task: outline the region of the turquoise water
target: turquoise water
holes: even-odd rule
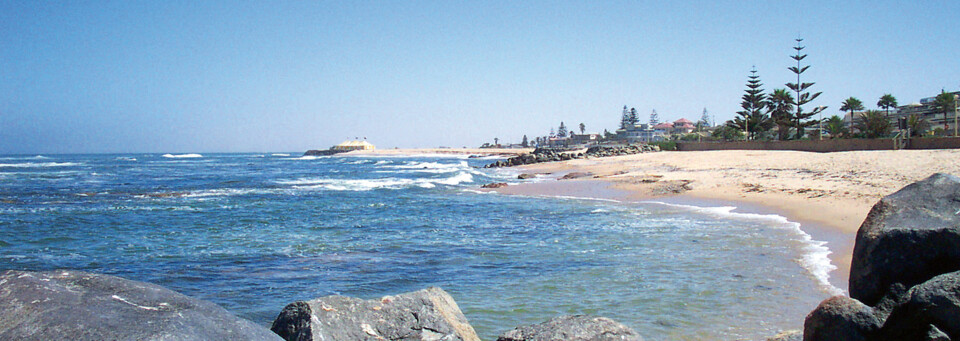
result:
[[[823,247],[780,216],[737,214],[729,208],[707,208],[657,203],[625,203],[603,200],[511,196],[476,192],[480,184],[495,181],[518,182],[511,170],[485,170],[473,168],[492,161],[443,157],[304,157],[270,154],[163,155],[159,154],[0,156],[0,269],[40,270],[66,268],[105,273],[159,284],[185,294],[218,303],[235,314],[267,326],[287,303],[333,294],[371,298],[439,285],[452,294],[482,339],[491,339],[514,326],[540,322],[560,314],[592,314],[611,317],[637,330],[648,340],[699,339],[759,339],[785,329],[801,328],[804,315],[836,289],[824,281],[829,268]]]

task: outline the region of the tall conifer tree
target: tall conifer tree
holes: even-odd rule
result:
[[[795,110],[793,126],[796,130],[795,138],[798,139],[804,136],[804,128],[818,124],[817,120],[810,119],[828,107],[825,106],[817,107],[805,113],[802,106],[814,101],[822,92],[811,93],[806,91],[816,83],[801,83],[801,76],[811,65],[802,66],[802,61],[807,55],[801,53],[805,47],[801,45],[803,38],[796,38],[797,45],[795,48],[796,53],[792,58],[797,62],[797,66],[791,66],[788,69],[797,75],[797,83],[787,83],[786,86],[797,94],[794,100]]]
[[[732,127],[745,131],[748,140],[761,136],[762,132],[772,127],[772,122],[764,109],[767,105],[766,96],[763,92],[762,84],[757,73],[757,69],[753,68],[746,84],[747,89],[742,97],[742,101],[741,106],[743,110],[736,113],[740,116],[730,122]]]

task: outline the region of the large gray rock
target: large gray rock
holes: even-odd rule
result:
[[[127,280],[112,276],[65,270],[43,272],[11,271],[0,272],[0,340],[279,340],[279,337],[265,328],[235,316],[213,303],[188,297],[157,285]]]
[[[479,339],[452,297],[440,288],[432,287],[427,289],[395,296],[387,296],[380,299],[366,300],[341,296],[327,296],[308,301],[297,301],[284,308],[275,321],[271,329],[287,341],[340,340],[453,340],[475,341]]]
[[[858,231],[852,260],[849,284],[850,296],[870,306],[875,306],[883,300],[893,286],[900,284],[905,288],[910,288],[941,274],[960,270],[960,196],[960,178],[947,174],[937,173],[924,180],[911,184],[896,192],[881,199],[871,210]]]
[[[642,340],[642,337],[633,330],[609,318],[580,315],[574,316],[560,316],[539,324],[518,327],[499,336],[498,341],[551,341],[555,340],[582,341]]]
[[[908,294],[909,298],[905,303],[893,309],[880,333],[888,340],[922,340],[934,338],[938,335],[950,336],[949,338],[960,340],[960,272],[954,272],[938,276],[911,289]]]
[[[807,316],[804,324],[803,341],[834,340],[846,340],[850,341],[863,340],[871,340],[881,325],[881,321],[875,315],[873,309],[858,301],[845,296],[834,296],[823,301]]]

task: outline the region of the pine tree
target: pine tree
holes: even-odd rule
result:
[[[528,147],[529,147],[529,143],[527,135],[523,135],[522,139],[521,146],[525,148]]]
[[[567,137],[568,131],[564,123],[562,121],[557,131],[557,136],[562,138],[563,137]]]
[[[801,53],[805,47],[801,45],[803,38],[796,38],[797,46],[792,49],[796,49],[796,55],[790,57],[797,62],[797,66],[791,66],[788,69],[797,75],[797,83],[787,83],[786,86],[797,94],[794,103],[796,112],[793,118],[792,127],[796,129],[796,133],[795,138],[798,139],[802,138],[804,134],[804,128],[815,125],[819,122],[810,118],[827,108],[826,106],[817,107],[808,112],[804,112],[802,106],[811,102],[819,96],[822,92],[812,93],[805,91],[816,83],[801,83],[801,74],[807,70],[810,66],[802,66],[801,62],[807,55]]]
[[[651,114],[650,117],[649,124],[651,128],[656,125],[660,123],[659,121],[659,117],[655,109],[653,109]]]
[[[585,125],[584,123],[580,123],[579,126],[579,130],[581,131],[581,135],[585,134]]]
[[[624,105],[621,119],[620,128],[621,129],[627,129],[629,122],[629,112],[626,105]]]
[[[549,137],[556,137],[556,134],[554,128],[551,127],[549,135]]]
[[[639,121],[639,120],[636,109],[635,108],[631,108],[628,117],[628,123],[630,128],[633,128]]]
[[[743,130],[748,140],[762,136],[763,132],[772,127],[772,122],[764,109],[767,105],[766,96],[761,88],[762,84],[757,73],[755,67],[748,78],[745,93],[742,97],[742,101],[741,106],[743,110],[736,113],[741,117],[737,117],[730,122],[733,127]]]
[[[700,121],[697,123],[702,127],[711,127],[709,114],[706,108],[704,108],[703,111]]]

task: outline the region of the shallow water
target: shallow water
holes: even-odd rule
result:
[[[181,154],[2,156],[0,169],[0,269],[38,270],[68,268],[105,273],[159,284],[185,294],[215,302],[238,315],[268,326],[286,303],[334,294],[371,298],[439,285],[452,294],[482,339],[491,339],[514,326],[540,322],[560,314],[592,314],[610,317],[638,330],[646,339],[759,339],[785,329],[801,328],[803,316],[834,289],[823,280],[828,267],[823,248],[782,217],[731,213],[729,208],[498,195],[473,191],[483,182],[515,181],[509,170],[488,171],[472,168],[491,161],[442,157],[299,157],[293,153],[259,154]]]

